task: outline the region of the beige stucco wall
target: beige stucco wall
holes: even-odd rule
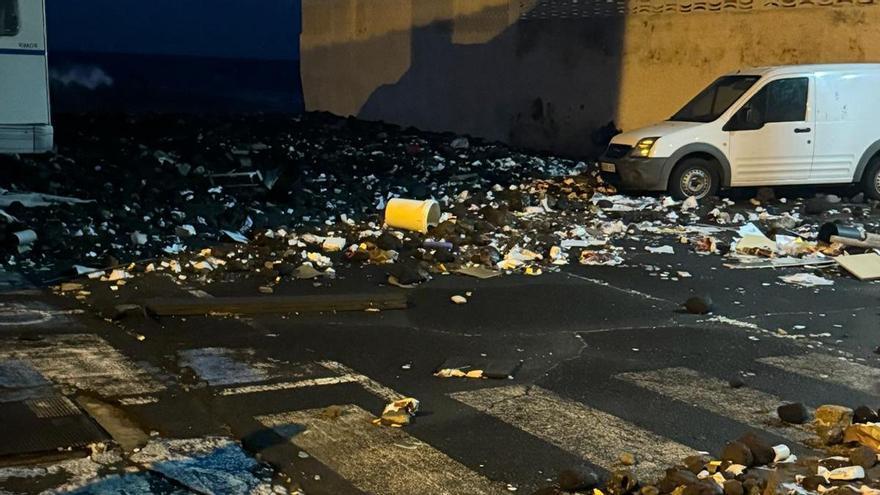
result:
[[[668,117],[720,74],[740,68],[782,64],[880,61],[880,6],[850,6],[768,10],[751,12],[675,14],[663,15],[634,15],[627,19],[617,123],[624,128],[633,128]]]
[[[473,134],[518,145],[578,155],[594,152],[590,131],[613,119],[624,130],[666,118],[719,74],[744,66],[853,61],[880,61],[880,5],[866,4],[829,7],[795,6],[800,0],[779,0],[790,7],[773,7],[775,0],[737,0],[754,10],[745,11],[725,0],[730,11],[648,14],[653,7],[669,10],[669,0],[616,0],[630,14],[613,16],[572,16],[561,10],[537,19],[523,19],[540,0],[303,0],[302,76],[307,108],[431,129]],[[681,0],[684,5],[701,5],[701,0]]]

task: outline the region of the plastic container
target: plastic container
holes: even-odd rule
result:
[[[385,210],[385,223],[390,227],[426,233],[430,226],[436,226],[439,222],[441,212],[439,204],[433,200],[426,200],[422,201],[406,199],[395,198],[388,201]]]

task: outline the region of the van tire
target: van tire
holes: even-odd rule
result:
[[[717,162],[711,159],[699,157],[691,157],[683,160],[677,164],[670,175],[668,183],[668,191],[676,200],[684,200],[691,196],[701,199],[715,195],[720,187],[720,176]]]
[[[869,162],[862,178],[862,188],[868,198],[876,200],[880,200],[880,155],[875,155]]]

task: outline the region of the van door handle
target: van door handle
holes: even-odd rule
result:
[[[807,133],[811,132],[811,128],[797,128],[793,131],[798,134],[803,133]]]

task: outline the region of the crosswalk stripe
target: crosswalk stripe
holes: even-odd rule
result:
[[[643,372],[630,372],[616,375],[617,378],[668,397],[731,419],[757,429],[761,429],[801,443],[814,436],[803,428],[793,425],[788,427],[773,423],[776,408],[786,402],[780,398],[764,392],[746,387],[732,388],[726,381],[686,368],[667,368]]]
[[[366,390],[372,394],[391,402],[405,397],[406,396],[346,366],[341,363],[334,361],[318,361],[319,365],[342,376],[351,377]]]
[[[325,377],[295,381],[289,381],[274,383],[251,385],[227,388],[220,391],[219,395],[226,396],[265,392],[322,386],[359,382],[358,377],[354,375],[347,374],[342,376]]]
[[[757,361],[780,369],[814,379],[844,386],[854,390],[872,395],[880,395],[880,369],[821,353],[810,353],[805,355],[795,356],[780,356],[761,358]]]
[[[0,362],[11,360],[24,361],[46,378],[58,384],[62,384],[112,397],[149,394],[163,390],[164,386],[153,378],[149,373],[130,360],[103,339],[95,335],[87,334],[60,334],[47,335],[36,341],[28,341],[17,339],[0,339]]]
[[[638,462],[632,470],[640,479],[655,478],[666,468],[697,452],[691,448],[641,428],[618,417],[563,397],[541,387],[517,385],[451,393],[451,397],[479,411],[486,413],[607,470],[621,467],[618,460],[620,453],[627,452],[634,454]]]
[[[507,492],[503,485],[489,480],[431,446],[412,437],[401,429],[376,426],[370,423],[374,416],[356,405],[345,405],[338,416],[323,414],[326,409],[315,409],[262,416],[255,418],[266,427],[275,428],[284,436],[284,426],[300,425],[306,428],[291,438],[291,442],[343,477],[360,490],[377,495],[420,495],[428,493],[442,495],[499,495]]]

